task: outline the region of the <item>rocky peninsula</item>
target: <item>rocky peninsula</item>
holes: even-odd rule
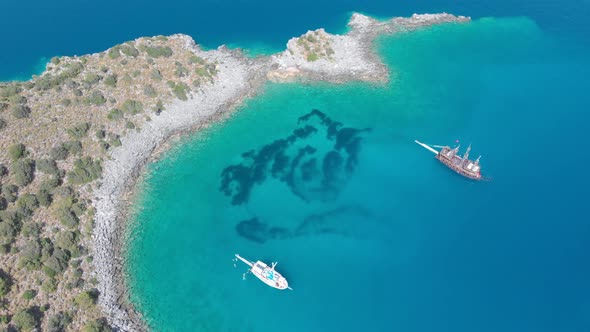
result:
[[[387,83],[389,71],[374,52],[373,42],[378,35],[409,31],[434,24],[468,22],[471,18],[443,13],[418,15],[381,21],[359,14],[352,14],[346,35],[332,35],[320,28],[288,41],[286,50],[274,55],[249,58],[239,50],[232,50],[222,46],[215,50],[204,51],[187,35],[161,36],[137,39],[92,55],[53,58],[43,74],[26,82],[0,83],[0,255],[0,332],[12,327],[20,330],[75,331],[135,331],[149,329],[129,301],[125,288],[124,267],[125,228],[128,203],[137,178],[156,153],[163,150],[171,137],[192,132],[230,115],[242,101],[259,93],[267,82],[323,81],[337,83],[359,81]]]

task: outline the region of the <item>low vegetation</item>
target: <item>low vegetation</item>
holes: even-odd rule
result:
[[[298,38],[296,43],[299,49],[303,54],[307,61],[311,62],[316,61],[320,59],[326,59],[330,60],[332,56],[335,53],[331,45],[331,42],[327,34],[322,30],[322,29],[314,31],[310,31],[304,35]]]
[[[185,38],[158,36],[125,43],[93,56],[52,58],[43,74],[27,82],[0,83],[0,232],[0,331],[111,331],[96,304],[101,295],[93,288],[96,282],[92,275],[92,257],[89,253],[93,224],[92,192],[99,184],[105,161],[110,151],[122,145],[122,135],[132,130],[141,130],[145,123],[165,110],[164,104],[174,99],[187,100],[192,92],[215,80],[218,65],[187,49]]]

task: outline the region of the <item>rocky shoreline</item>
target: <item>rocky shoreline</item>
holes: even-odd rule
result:
[[[92,250],[95,276],[98,280],[99,304],[108,318],[111,325],[116,331],[136,331],[149,329],[127,298],[124,276],[124,260],[121,249],[125,247],[125,231],[127,212],[126,202],[143,168],[172,136],[189,133],[226,116],[246,99],[258,94],[266,82],[319,81],[342,83],[352,81],[361,81],[381,83],[389,81],[388,70],[373,50],[373,41],[379,35],[411,30],[436,24],[469,22],[471,18],[443,13],[437,14],[414,15],[408,18],[396,18],[385,21],[379,21],[360,14],[353,14],[349,23],[350,31],[344,35],[330,35],[322,29],[309,32],[303,36],[289,40],[286,51],[267,57],[247,58],[238,50],[230,50],[224,47],[210,51],[203,51],[187,36],[183,36],[186,40],[186,48],[202,58],[217,63],[217,74],[213,83],[202,87],[199,91],[191,93],[188,101],[176,100],[165,105],[166,110],[143,125],[141,131],[133,131],[122,138],[122,146],[111,151],[109,160],[105,162],[101,181],[94,193],[93,204],[96,210]]]

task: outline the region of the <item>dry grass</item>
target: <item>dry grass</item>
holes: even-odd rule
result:
[[[53,58],[42,75],[27,82],[0,83],[0,118],[3,125],[0,129],[0,163],[9,168],[9,174],[0,177],[0,186],[6,186],[15,182],[11,160],[8,154],[8,147],[20,142],[27,147],[28,158],[35,160],[50,158],[51,149],[67,141],[79,140],[83,146],[80,154],[57,162],[59,169],[66,173],[72,170],[74,161],[83,156],[91,156],[96,160],[108,159],[108,151],[104,144],[116,144],[116,137],[123,137],[129,130],[141,130],[142,125],[152,117],[156,116],[156,110],[174,98],[188,98],[191,92],[213,81],[217,72],[216,65],[197,55],[192,49],[188,36],[175,35],[170,37],[141,38],[112,48],[100,53],[78,57]],[[44,285],[51,279],[40,269],[30,271],[16,266],[23,250],[32,239],[20,234],[10,241],[0,237],[0,243],[8,244],[11,251],[0,255],[0,271],[12,278],[10,292],[0,301],[0,316],[11,316],[20,310],[32,307],[47,308],[41,318],[41,326],[44,331],[49,317],[60,312],[70,312],[73,317],[73,323],[69,325],[68,330],[79,331],[85,322],[102,317],[99,308],[81,309],[74,302],[74,297],[84,290],[92,288],[92,258],[87,254],[92,227],[92,212],[90,201],[93,187],[97,181],[76,185],[69,182],[66,175],[60,188],[71,186],[78,203],[84,204],[88,209],[79,215],[80,222],[75,230],[79,235],[80,256],[70,260],[69,266],[64,273],[56,275],[57,289],[50,293]],[[37,224],[41,230],[38,238],[55,240],[56,234],[67,229],[56,217],[60,199],[54,192],[54,201],[49,207],[38,207],[32,216],[23,218],[20,229],[26,224]],[[19,189],[19,196],[28,193],[37,194],[42,182],[53,176],[36,171],[34,182]],[[72,138],[68,130],[82,123],[90,123],[90,128],[83,138]],[[15,105],[22,105],[31,111],[28,116],[19,118],[12,113]],[[124,119],[110,120],[107,116],[112,109],[122,110]],[[83,270],[83,285],[73,285],[77,278],[74,272],[77,268]],[[24,290],[34,289],[38,292],[34,298],[28,300],[22,297]],[[9,203],[5,211],[17,211],[17,203]],[[96,133],[97,129],[105,132],[105,138],[100,138]],[[130,129],[125,125],[131,121],[136,128]]]

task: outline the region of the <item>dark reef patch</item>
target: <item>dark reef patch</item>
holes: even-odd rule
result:
[[[357,233],[357,229],[367,225],[356,225],[359,221],[372,219],[377,220],[370,212],[362,207],[354,205],[346,205],[325,212],[309,215],[291,229],[283,227],[275,227],[261,221],[257,217],[239,222],[236,226],[237,233],[244,238],[259,243],[264,243],[270,240],[276,240],[289,239],[304,236],[308,236],[328,234],[347,236],[353,236]]]
[[[326,201],[333,199],[343,187],[353,171],[358,161],[358,155],[363,133],[370,130],[344,127],[342,123],[334,121],[325,114],[318,110],[314,110],[298,119],[298,126],[289,136],[275,140],[257,150],[251,150],[242,154],[242,162],[227,167],[222,171],[220,190],[226,195],[230,197],[233,205],[238,205],[247,203],[254,186],[263,182],[270,176],[287,184],[292,192],[305,201],[311,201],[315,200]],[[322,163],[321,169],[317,166],[320,159]]]
[[[270,177],[284,183],[295,196],[306,202],[316,201],[325,202],[334,200],[342,190],[357,166],[363,134],[371,130],[346,127],[340,122],[335,121],[319,110],[314,109],[298,119],[296,128],[286,137],[277,139],[255,150],[249,150],[241,155],[242,159],[239,163],[230,165],[222,171],[220,191],[230,198],[232,205],[247,204],[254,187],[261,184]],[[281,227],[275,227],[261,221],[256,217],[239,222],[235,230],[244,238],[261,243],[271,239],[282,239],[311,234],[341,233],[336,224],[322,225],[326,217],[321,215],[315,215],[307,218],[293,230]],[[335,211],[330,211],[325,215],[333,215]]]

